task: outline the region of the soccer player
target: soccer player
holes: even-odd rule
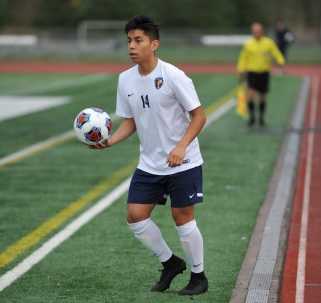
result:
[[[287,58],[287,53],[289,45],[294,42],[295,38],[293,33],[287,28],[282,20],[278,20],[276,24],[275,31],[275,41],[278,47],[285,59]]]
[[[259,110],[259,125],[264,127],[265,123],[266,99],[269,88],[269,81],[271,68],[273,58],[279,66],[283,66],[285,61],[282,55],[273,40],[265,36],[264,35],[264,30],[262,24],[256,22],[252,24],[251,29],[253,37],[248,40],[243,47],[240,54],[237,67],[239,73],[242,78],[245,77],[247,85],[247,103],[249,115],[248,125],[251,127],[255,124],[256,120],[255,110],[256,106],[255,100],[258,102]]]
[[[189,282],[186,287],[179,291],[179,295],[195,295],[208,291],[208,281],[204,272],[203,239],[194,216],[194,205],[202,201],[203,197],[202,184],[202,158],[197,137],[207,120],[191,79],[186,76],[184,72],[172,65],[161,60],[157,57],[156,52],[160,45],[159,28],[148,16],[136,16],[128,22],[125,28],[128,39],[128,48],[129,56],[135,65],[131,68],[121,73],[118,80],[116,114],[123,118],[119,127],[109,139],[103,144],[97,144],[96,149],[110,147],[126,139],[136,131],[140,142],[140,156],[138,166],[133,175],[128,194],[128,210],[127,219],[129,228],[140,241],[158,257],[163,266],[162,273],[158,282],[150,290],[161,292],[169,288],[172,280],[186,269],[186,264],[184,260],[173,253],[163,237],[159,228],[151,218],[152,211],[157,204],[165,204],[168,195],[171,201],[171,211],[182,246],[191,267],[191,274]]]

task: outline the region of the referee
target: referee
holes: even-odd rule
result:
[[[240,75],[241,79],[246,79],[247,88],[247,92],[246,96],[249,115],[248,125],[251,127],[256,123],[256,104],[258,105],[259,113],[259,119],[258,121],[260,126],[265,126],[265,121],[264,117],[266,109],[266,95],[269,89],[269,84],[270,72],[273,58],[279,66],[283,66],[285,61],[283,56],[276,45],[273,40],[265,36],[264,35],[264,30],[262,24],[256,22],[251,25],[252,38],[245,42],[239,57],[237,68]]]

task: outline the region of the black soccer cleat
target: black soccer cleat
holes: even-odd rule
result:
[[[204,272],[196,274],[192,272],[190,280],[186,287],[179,291],[178,294],[181,295],[190,295],[190,296],[194,295],[198,295],[204,293],[208,291],[208,281],[204,273]]]
[[[172,281],[176,276],[186,270],[186,265],[185,261],[178,257],[174,255],[172,255],[172,257],[167,261],[163,263],[164,269],[163,267],[162,272],[160,278],[160,279],[151,289],[151,291],[160,292],[162,292],[169,288]]]

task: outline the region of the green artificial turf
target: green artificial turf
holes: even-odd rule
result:
[[[199,137],[204,160],[204,203],[196,207],[197,221],[204,238],[206,270],[210,285],[208,293],[194,298],[194,302],[228,302],[250,238],[258,210],[264,198],[290,114],[296,101],[300,80],[293,77],[274,77],[269,102],[266,129],[248,129],[245,122],[232,111],[204,131]],[[48,256],[14,284],[0,293],[0,302],[69,302],[189,302],[190,298],[180,297],[174,292],[188,283],[188,273],[179,276],[173,283],[170,291],[159,294],[148,291],[153,282],[158,279],[160,266],[156,258],[133,237],[126,224],[126,197],[124,196]],[[107,151],[90,151],[74,140],[0,170],[0,207],[0,252],[8,245],[15,241],[84,193],[97,183],[138,157],[138,143],[135,136]],[[74,87],[73,103],[46,112],[33,114],[29,121],[28,116],[1,123],[0,128],[9,122],[18,133],[21,129],[19,121],[23,120],[31,131],[39,120],[54,119],[63,115],[63,127],[54,125],[40,136],[24,138],[16,145],[10,137],[4,154],[14,151],[15,146],[22,147],[56,133],[69,129],[71,119],[77,111],[90,102],[105,104],[102,100],[114,100],[116,78],[112,78],[104,88],[94,85],[81,93]],[[213,75],[195,75],[193,78],[201,99],[206,106],[232,89],[236,81],[232,76]],[[153,218],[159,225],[165,238],[176,254],[183,255],[168,206],[167,206],[156,208]],[[21,259],[23,255],[0,272],[3,273]]]

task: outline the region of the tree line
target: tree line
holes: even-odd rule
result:
[[[235,29],[248,26],[252,22],[258,20],[269,26],[275,23],[276,19],[282,19],[291,26],[303,28],[312,27],[320,27],[321,13],[321,0],[271,0],[267,1],[257,0],[144,0],[52,0],[30,0],[26,1],[16,0],[0,0],[0,27],[37,27],[41,28],[52,27],[76,27],[82,20],[126,20],[135,15],[140,14],[150,15],[164,27],[187,27],[205,29]]]

